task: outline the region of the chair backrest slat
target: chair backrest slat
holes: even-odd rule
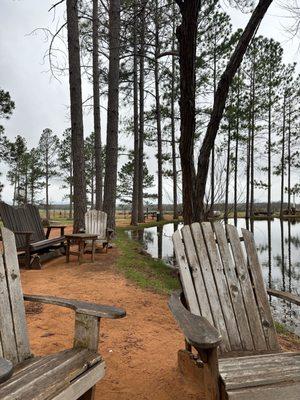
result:
[[[241,242],[236,227],[227,224],[226,228],[219,222],[205,223],[197,223],[182,228],[182,238],[178,230],[174,233],[173,238],[176,257],[179,266],[182,284],[191,312],[202,315],[215,325],[221,334],[223,339],[222,352],[239,351],[245,351],[262,352],[278,350],[278,343],[270,308],[252,233],[243,229],[244,243]]]
[[[221,301],[221,306],[225,321],[229,339],[232,350],[237,350],[241,348],[241,342],[239,332],[236,321],[235,315],[232,304],[230,294],[224,272],[223,267],[218,251],[213,231],[210,222],[206,223],[203,223],[202,226],[203,233],[207,248],[207,250],[210,260],[214,277],[216,283],[218,295]]]
[[[265,338],[268,346],[271,350],[278,350],[279,347],[278,344],[277,336],[272,316],[265,287],[261,268],[253,236],[253,234],[247,230],[242,229],[243,236],[249,264],[249,270],[251,274],[255,295],[262,324],[263,329],[265,334]]]
[[[196,315],[201,315],[198,302],[196,293],[194,287],[193,281],[190,273],[189,266],[186,256],[184,247],[181,238],[179,231],[176,231],[173,236],[174,247],[175,253],[176,258],[179,265],[179,269],[184,292],[187,303],[191,312]]]
[[[33,242],[41,241],[46,239],[46,237],[39,213],[39,212],[36,206],[29,204],[23,207],[14,207],[7,204],[3,202],[0,202],[0,213],[4,226],[13,231],[29,231],[33,232],[30,237],[30,241]],[[25,248],[26,243],[26,239],[25,235],[18,234],[16,237],[16,241],[17,249]]]
[[[13,322],[11,310],[9,293],[8,289],[6,276],[6,272],[3,260],[3,256],[1,253],[0,260],[0,294],[1,298],[0,305],[0,345],[1,356],[9,360],[15,364],[18,362],[18,357],[15,338],[12,332],[14,332]]]
[[[230,351],[231,347],[225,320],[222,310],[221,304],[220,297],[215,295],[213,297],[210,293],[217,293],[218,291],[214,276],[213,268],[208,255],[206,246],[201,226],[199,223],[195,223],[190,226],[192,231],[194,240],[194,244],[196,251],[198,257],[199,267],[202,272],[205,288],[205,292],[198,291],[198,297],[200,304],[202,301],[202,297],[207,298],[209,302],[211,310],[211,317],[210,321],[213,320],[213,324],[219,331],[222,335],[223,341],[221,347],[222,351]]]
[[[233,254],[235,261],[237,275],[241,285],[243,296],[248,318],[249,324],[251,328],[252,336],[256,350],[260,351],[267,350],[267,345],[265,341],[264,334],[254,294],[252,284],[248,270],[247,262],[244,255],[239,236],[237,229],[231,225],[227,225],[227,231]]]
[[[86,233],[91,234],[97,234],[99,239],[104,239],[106,238],[107,228],[107,215],[105,212],[97,210],[90,210],[86,212],[85,217],[85,227]]]
[[[241,286],[236,274],[234,262],[228,243],[224,228],[219,222],[213,224],[213,226],[217,241],[222,263],[223,263],[223,268],[227,282],[233,307],[235,314],[235,316],[240,334],[240,338],[243,349],[251,351],[254,350],[254,345],[248,320],[243,298]]]
[[[2,228],[1,231],[3,243],[3,261],[4,261],[0,267],[2,271],[1,276],[3,295],[5,291],[8,294],[3,296],[4,301],[6,302],[4,310],[7,313],[2,327],[1,324],[1,338],[3,354],[15,364],[24,360],[31,356],[26,321],[23,295],[21,285],[19,268],[14,234],[6,228]],[[12,337],[7,341],[9,334]]]
[[[28,225],[32,227],[32,229],[34,232],[32,236],[33,240],[34,241],[38,241],[45,240],[46,236],[42,222],[38,208],[35,205],[31,204],[27,204],[25,207],[28,220]]]

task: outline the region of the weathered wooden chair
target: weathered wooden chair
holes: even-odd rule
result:
[[[0,400],[73,400],[77,399],[86,400],[93,400],[96,382],[105,375],[105,363],[98,352],[100,318],[120,318],[125,316],[125,312],[121,309],[74,300],[34,295],[23,295],[21,285],[14,234],[6,228],[2,228],[3,248],[3,255],[0,253],[0,357],[11,361],[14,366],[13,375],[0,385]],[[30,351],[25,316],[24,300],[28,301],[45,303],[70,308],[75,311],[75,331],[73,348],[59,353],[41,357],[34,357]]]
[[[46,235],[44,229],[37,207],[33,205],[29,204],[23,207],[13,207],[3,202],[0,202],[0,215],[5,227],[15,232],[17,249],[21,254],[20,261],[24,263],[26,267],[30,268],[41,269],[40,259],[38,254],[44,254],[54,250],[60,250],[65,248],[64,241],[64,230],[65,226],[61,225],[48,225]],[[49,238],[51,229],[60,229],[60,236]]]
[[[97,210],[90,210],[85,213],[85,233],[90,234],[97,234],[97,238],[96,243],[101,245],[107,250],[112,236],[114,232],[114,230],[107,227],[107,215],[105,212]]]
[[[198,382],[204,399],[209,400],[223,399],[238,400],[295,400],[300,398],[300,353],[280,353],[280,350],[255,245],[252,233],[242,228],[242,242],[236,227],[229,225],[225,227],[219,222],[205,222],[182,227],[181,234],[177,230],[173,236],[176,259],[179,267],[183,293],[177,292],[172,295],[169,304],[174,316],[183,332],[186,340],[186,349],[178,352],[179,367],[185,376]],[[294,295],[268,289],[270,295],[277,296],[300,305],[300,298]],[[193,347],[198,354],[191,353]]]

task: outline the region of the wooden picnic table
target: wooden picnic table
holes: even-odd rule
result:
[[[78,256],[78,262],[80,265],[83,261],[83,257],[85,250],[87,241],[91,241],[92,248],[91,255],[91,261],[94,262],[95,256],[95,249],[96,241],[98,237],[99,236],[95,234],[77,233],[75,234],[71,234],[65,235],[66,241],[67,239],[66,257],[66,261],[68,264],[70,257],[70,255],[74,255]],[[74,243],[78,244],[78,251],[70,250],[70,246]]]

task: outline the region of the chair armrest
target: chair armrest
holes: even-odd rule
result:
[[[272,296],[277,297],[295,304],[299,306],[300,306],[300,296],[287,292],[285,292],[268,288],[267,291],[268,294]]]
[[[0,384],[4,382],[8,379],[9,379],[13,372],[13,365],[10,361],[0,357]]]
[[[121,318],[126,316],[126,312],[122,309],[111,306],[104,305],[100,305],[92,303],[75,300],[60,298],[52,296],[34,295],[28,295],[24,294],[24,300],[27,301],[37,302],[55,305],[72,309],[78,314],[83,314],[95,317],[102,318],[107,318],[114,319]]]
[[[48,225],[47,228],[46,238],[48,239],[50,235],[51,231],[51,229],[60,229],[61,235],[62,236],[64,236],[64,231],[66,227],[66,225]]]
[[[171,296],[169,302],[169,307],[172,312],[174,317],[183,333],[187,341],[194,347],[198,350],[205,349],[211,349],[215,348],[222,342],[222,338],[217,329],[210,324],[204,317],[195,315],[186,309],[182,303],[182,293],[179,291],[175,291]]]

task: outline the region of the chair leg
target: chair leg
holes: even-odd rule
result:
[[[95,386],[94,386],[90,389],[79,398],[78,400],[94,400],[95,396]]]

